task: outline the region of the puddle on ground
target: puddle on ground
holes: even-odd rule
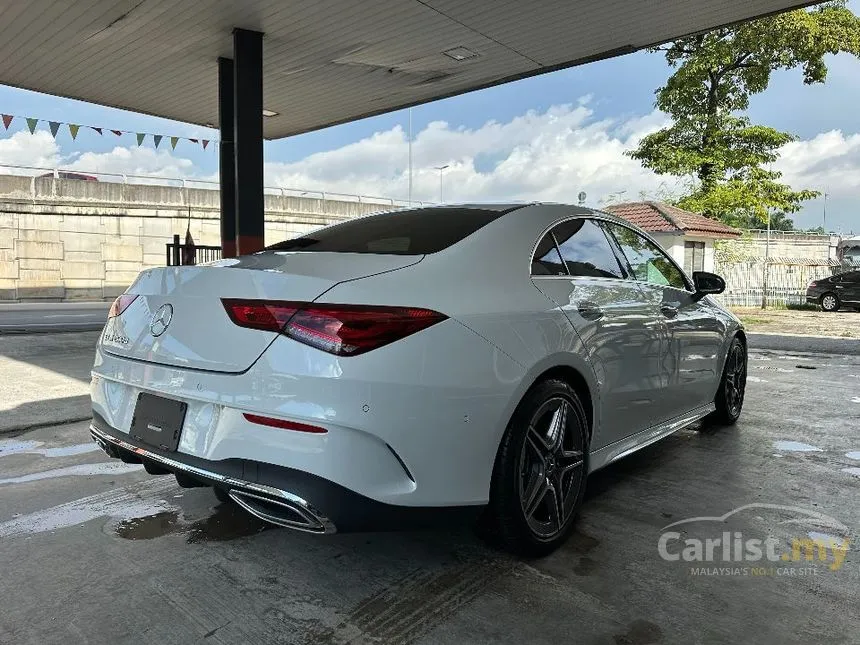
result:
[[[847,457],[850,459],[856,460],[860,460],[860,451],[852,451],[845,454],[846,458]]]
[[[25,441],[8,440],[4,441],[0,441],[0,457],[16,454],[38,454],[47,457],[58,457],[71,456],[98,451],[99,447],[93,442],[68,446],[43,448],[43,442],[29,440]]]
[[[856,467],[849,467],[841,469],[842,472],[859,477],[860,477],[860,468]]]
[[[105,463],[82,464],[68,467],[33,473],[11,478],[0,479],[0,485],[17,484],[69,476],[119,475],[143,469],[141,464],[128,464],[120,462],[103,462]]]
[[[252,516],[233,503],[216,505],[212,514],[199,520],[189,520],[178,510],[165,511],[142,517],[129,518],[118,522],[112,532],[120,538],[131,540],[148,540],[175,534],[186,535],[187,543],[198,543],[214,541],[227,541],[252,535],[272,527],[266,523]]]
[[[805,443],[793,441],[774,441],[774,447],[778,450],[793,452],[819,452],[823,449]]]
[[[860,396],[856,396],[851,399],[852,404],[853,403],[860,403]]]
[[[759,377],[747,375],[747,380],[748,382],[761,383],[766,383],[769,382],[765,379]]]
[[[751,367],[754,369],[772,371],[780,373],[792,373],[795,371],[792,369],[787,369],[779,367],[776,367],[768,365],[766,366],[755,365]]]
[[[154,479],[126,488],[117,488],[39,511],[19,516],[4,522],[0,522],[0,538],[24,536],[71,527],[105,516],[123,519],[128,519],[156,514],[170,509],[170,505],[158,497],[168,490],[175,487],[175,483],[164,479]]]

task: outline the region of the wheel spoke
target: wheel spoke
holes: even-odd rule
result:
[[[555,531],[560,530],[564,520],[562,516],[563,503],[560,497],[560,492],[554,482],[547,481],[546,486],[549,497],[549,501],[548,505],[549,511],[549,520]]]
[[[546,454],[548,449],[541,434],[532,426],[530,426],[526,438],[526,445],[531,451],[536,459],[542,464],[544,464],[546,459]]]
[[[562,445],[567,423],[568,409],[568,405],[566,401],[562,401],[558,408],[553,414],[547,434],[549,441],[549,446],[553,451]]]
[[[547,479],[542,469],[531,479],[529,486],[523,495],[523,508],[526,518],[531,518],[547,494],[548,490]]]

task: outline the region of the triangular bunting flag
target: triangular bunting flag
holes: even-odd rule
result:
[[[33,134],[38,123],[39,119],[33,118],[26,118],[26,120],[30,133]]]
[[[8,130],[9,127],[14,117],[11,115],[3,114],[2,116],[2,120],[6,130]]]
[[[56,122],[50,121],[49,126],[51,133],[54,138],[56,138],[58,130],[60,126],[60,122]]]
[[[103,133],[103,128],[99,127],[92,126],[88,126],[93,130],[95,131],[100,135],[104,134]]]
[[[177,144],[179,139],[178,137],[172,136],[173,137],[170,137],[171,148],[175,150]]]
[[[145,137],[145,133],[136,133],[138,147],[139,145],[140,147],[143,142]]]
[[[188,140],[191,141],[189,142],[196,144],[199,142],[198,139],[194,138],[192,138]]]
[[[122,136],[123,132],[119,130],[111,130],[112,134],[113,133],[117,136]]]
[[[202,146],[204,150],[206,149],[209,143],[209,140],[203,139],[202,142]]]
[[[80,128],[80,125],[74,124],[68,124],[70,134],[73,140],[75,140],[77,135]]]
[[[153,139],[156,150],[157,149],[162,139],[162,135],[153,135]]]

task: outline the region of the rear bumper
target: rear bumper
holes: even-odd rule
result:
[[[320,534],[373,530],[393,530],[435,527],[472,521],[476,518],[484,506],[438,507],[400,506],[378,502],[321,477],[291,468],[244,459],[230,459],[214,461],[176,452],[166,452],[150,446],[146,446],[110,426],[96,412],[90,427],[91,438],[110,456],[145,460],[158,465],[169,471],[197,480],[204,485],[217,487],[229,492],[231,497],[251,514],[271,523],[302,531]]]

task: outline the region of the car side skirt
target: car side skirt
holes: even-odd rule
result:
[[[716,409],[714,403],[712,402],[663,423],[654,426],[606,446],[591,453],[589,461],[589,472],[593,472],[660,440],[702,419]]]

